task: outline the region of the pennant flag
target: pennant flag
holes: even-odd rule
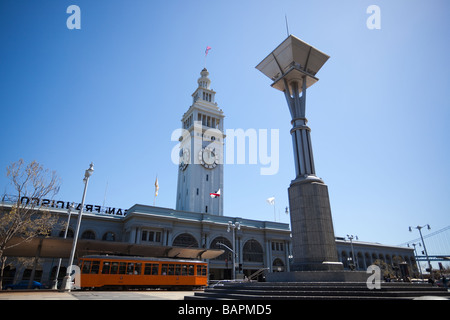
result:
[[[265,200],[269,203],[267,204],[274,205],[275,203],[275,197],[271,197]]]
[[[215,198],[220,197],[220,188],[218,191],[214,193],[210,193],[211,198]]]
[[[159,186],[158,182],[158,178],[156,176],[155,187],[155,197],[158,196]]]
[[[205,56],[206,56],[211,48],[210,46],[207,46],[205,52]]]

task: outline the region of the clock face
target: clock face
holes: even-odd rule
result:
[[[180,161],[179,166],[180,170],[184,171],[187,167],[190,162],[190,153],[189,149],[185,148],[184,148],[180,150]]]
[[[214,149],[207,147],[202,149],[199,153],[199,160],[202,165],[206,168],[211,169],[215,168],[217,165],[219,160],[217,155],[215,149]]]

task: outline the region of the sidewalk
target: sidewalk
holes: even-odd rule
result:
[[[0,300],[183,300],[185,296],[193,296],[196,291],[167,291],[163,290],[141,291],[82,291],[62,292],[51,290],[35,290],[29,291],[23,290],[25,291],[0,291]]]

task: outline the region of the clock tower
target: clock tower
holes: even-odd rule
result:
[[[198,87],[192,95],[193,103],[181,119],[183,132],[180,138],[179,164],[176,208],[178,210],[189,211],[219,215],[223,215],[223,173],[224,143],[223,124],[224,114],[215,101],[215,92],[210,87],[209,73],[205,67],[201,72],[201,76],[198,80]]]

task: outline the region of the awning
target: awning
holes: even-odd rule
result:
[[[199,259],[212,259],[217,257],[222,254],[225,250],[217,249],[189,248],[185,247],[163,246],[158,246],[107,241],[79,239],[77,244],[76,257],[81,257],[87,255],[105,254],[138,256],[162,258]],[[46,238],[35,238],[29,241],[20,243],[21,239],[17,238],[12,239],[8,244],[8,246],[21,243],[4,251],[4,255],[10,257],[29,257],[52,258],[69,258],[73,240],[72,238],[67,239],[52,237]]]

